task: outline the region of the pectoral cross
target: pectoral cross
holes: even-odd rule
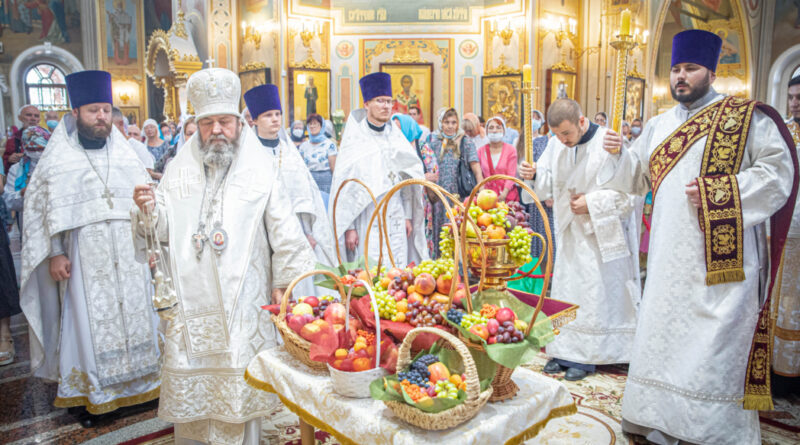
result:
[[[210,58],[205,61],[207,65],[207,68],[213,68],[214,62],[215,64],[215,59],[211,58]]]
[[[111,198],[114,197],[114,194],[110,192],[110,190],[106,187],[103,194],[100,196],[107,200],[106,201],[110,209],[113,209],[113,202]]]

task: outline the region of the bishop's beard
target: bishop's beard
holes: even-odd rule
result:
[[[200,151],[204,156],[203,161],[206,166],[214,168],[226,168],[230,166],[238,150],[239,142],[241,131],[237,131],[236,136],[231,140],[221,134],[209,136],[208,140],[204,140],[200,136]]]

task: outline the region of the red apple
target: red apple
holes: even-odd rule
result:
[[[505,307],[498,310],[494,318],[501,324],[507,321],[513,322],[516,318],[515,313],[509,308]]]
[[[346,321],[346,315],[347,317],[346,309],[344,305],[340,303],[331,303],[325,311],[324,315],[324,319],[328,322],[332,324],[344,324]]]
[[[490,335],[493,336],[497,334],[500,324],[497,319],[489,319],[487,322],[487,329]]]
[[[497,337],[495,336],[491,336],[487,339],[487,343],[490,344],[496,344],[497,342]]]
[[[482,324],[477,324],[472,326],[469,330],[471,333],[485,340],[487,340],[489,336],[489,333],[487,328],[486,325]]]
[[[306,323],[304,315],[289,315],[287,318],[287,323],[290,329],[294,331],[299,334]]]
[[[393,281],[395,277],[402,276],[403,271],[400,269],[395,267],[395,268],[390,269],[386,276],[388,278]]]
[[[431,382],[437,382],[440,380],[448,380],[450,376],[450,373],[446,366],[441,362],[436,362],[428,366],[428,369],[430,373],[430,377],[429,378]]]
[[[476,200],[478,206],[485,211],[493,208],[496,206],[498,197],[497,193],[492,190],[488,189],[484,189],[478,193]]]
[[[307,296],[302,299],[302,302],[307,304],[311,306],[312,307],[318,307],[319,305],[319,299],[315,296]]]
[[[414,284],[415,290],[419,293],[423,295],[429,295],[436,290],[436,282],[432,275],[427,273],[421,273],[415,280]]]
[[[297,303],[292,310],[292,314],[296,315],[313,314],[313,307],[310,305],[306,303]]]

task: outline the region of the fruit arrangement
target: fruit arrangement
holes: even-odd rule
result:
[[[477,225],[480,233],[476,233],[474,225],[467,223],[466,228],[467,238],[475,238],[480,237],[490,240],[508,240],[507,249],[513,261],[520,266],[533,260],[530,254],[533,231],[530,228],[527,214],[517,201],[500,202],[495,191],[485,189],[479,192],[473,203],[466,202],[467,211],[470,217]],[[453,257],[453,244],[452,229],[448,224],[441,228],[439,245],[442,256]],[[463,215],[458,215],[457,221],[463,221]]]
[[[466,389],[465,377],[456,373],[451,373],[450,369],[434,354],[425,354],[414,360],[406,371],[396,374],[399,387],[395,386],[395,390],[399,392],[405,392],[415,404],[423,405],[435,398],[455,400],[459,400],[459,392]]]
[[[297,303],[289,303],[289,313],[285,319],[289,327],[307,341],[314,342],[330,325],[337,334],[344,326],[348,319],[345,306],[339,302],[338,298],[327,295],[322,297],[308,296],[300,298]]]
[[[480,310],[468,314],[458,308],[451,308],[446,314],[447,320],[455,325],[467,330],[490,345],[501,343],[505,344],[522,342],[525,338],[524,332],[527,327],[527,323],[519,319],[511,308],[488,304],[483,304]]]
[[[358,330],[355,342],[351,348],[340,348],[336,349],[334,355],[335,359],[330,363],[332,367],[341,371],[352,372],[360,372],[375,368],[375,355],[376,341],[375,334],[362,330]]]
[[[438,260],[426,260],[414,267],[402,269],[392,268],[385,274],[379,277],[374,289],[379,315],[382,319],[398,322],[406,322],[413,326],[432,326],[441,325],[445,318],[440,314],[449,300],[449,294],[454,281],[452,276],[454,267],[452,259],[440,259]],[[457,305],[466,294],[466,290],[460,282],[453,300]]]

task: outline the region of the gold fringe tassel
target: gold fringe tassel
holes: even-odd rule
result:
[[[748,394],[744,396],[743,407],[746,410],[750,410],[769,411],[774,410],[774,406],[772,398],[769,394],[766,395]]]
[[[734,282],[744,281],[745,277],[744,270],[740,268],[741,269],[734,269],[710,272],[707,272],[705,281],[708,286],[725,283]]]

